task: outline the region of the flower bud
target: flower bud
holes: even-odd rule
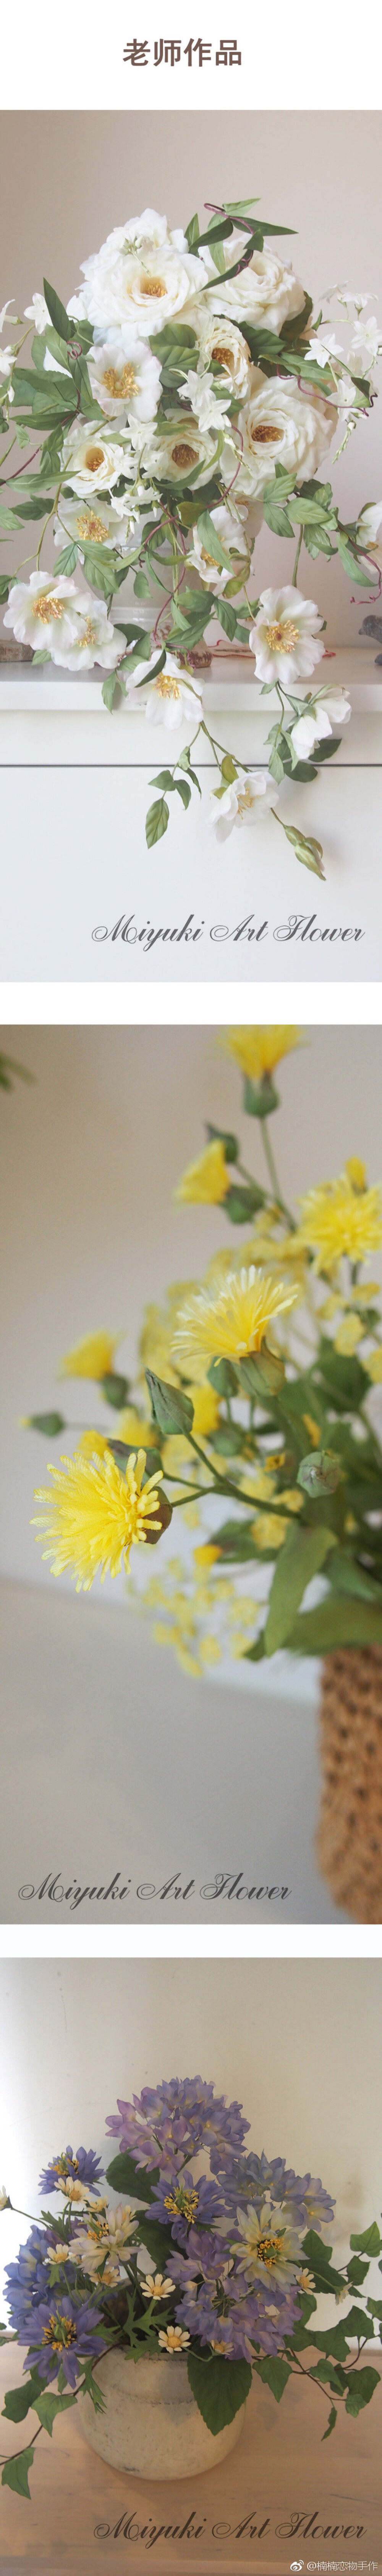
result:
[[[300,1463],[297,1474],[297,1483],[314,1499],[325,1493],[329,1494],[335,1491],[343,1476],[343,1470],[339,1456],[327,1450],[316,1449],[305,1457]]]

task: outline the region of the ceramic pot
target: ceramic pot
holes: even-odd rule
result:
[[[218,2466],[237,2443],[244,2422],[245,2404],[237,2413],[233,2421],[214,2437],[206,2426],[193,2397],[188,2380],[186,2358],[161,2352],[134,2360],[119,2348],[104,2355],[96,2365],[95,2375],[106,2401],[103,2411],[96,2414],[88,2394],[79,2397],[79,2407],[82,2432],[92,2448],[109,2467],[147,2479],[165,2480],[189,2478]]]

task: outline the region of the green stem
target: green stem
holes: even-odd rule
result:
[[[265,1157],[271,1181],[273,1193],[282,1212],[287,1219],[290,1229],[295,1232],[295,1221],[281,1194],[272,1147],[270,1142],[267,1118],[263,1118],[261,1122]]]
[[[293,570],[292,575],[292,586],[297,586],[297,573],[301,549],[303,541],[303,527],[301,527],[297,545]]]

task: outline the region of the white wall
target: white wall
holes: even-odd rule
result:
[[[3,203],[2,230],[9,244],[4,296],[12,293],[20,315],[47,273],[64,300],[79,284],[80,264],[115,225],[148,203],[166,210],[171,226],[186,224],[197,203],[201,216],[204,202],[253,195],[259,197],[259,209],[269,221],[291,225],[297,236],[284,246],[314,298],[316,313],[326,290],[341,281],[372,294],[371,312],[382,289],[382,258],[380,212],[380,115],[361,112],[341,113],[330,109],[326,112],[204,112],[199,119],[194,112],[108,113],[3,114],[1,119],[0,184]],[[381,428],[377,405],[371,419],[360,424],[345,455],[333,469],[333,487],[345,521],[355,516],[358,506],[382,492]],[[302,589],[316,598],[327,621],[327,642],[356,643],[364,608],[340,565],[303,556]],[[293,549],[266,532],[256,552],[260,583],[291,579]],[[339,307],[330,308],[337,339],[343,342]]]
[[[67,1961],[11,1962],[1,1967],[3,2111],[2,2150],[5,2177],[12,2201],[38,2214],[37,2185],[40,2167],[65,2144],[91,2144],[103,2153],[106,2114],[116,2109],[117,2100],[174,2073],[200,2072],[231,2098],[239,2098],[252,2125],[247,2145],[274,2155],[282,2153],[297,2172],[319,2174],[337,2201],[335,2222],[328,2234],[342,2260],[351,2229],[359,2230],[379,2214],[381,2195],[381,2069],[376,2040],[381,2004],[381,1963],[376,1961],[244,1962]],[[25,2223],[6,2215],[1,2219],[3,2261],[10,2260],[27,2234]]]
[[[87,1332],[101,1326],[122,1330],[121,1367],[132,1368],[144,1302],[163,1294],[169,1280],[200,1276],[215,1249],[228,1241],[223,1211],[176,1206],[172,1195],[179,1176],[204,1144],[203,1119],[240,1128],[246,1160],[261,1178],[264,1168],[258,1126],[241,1115],[241,1076],[219,1047],[218,1034],[207,1028],[74,1028],[6,1030],[0,1042],[35,1073],[33,1088],[18,1084],[12,1096],[1,1095],[1,1206],[5,1254],[1,1295],[3,1370],[0,1564],[2,1573],[53,1587],[30,1523],[34,1486],[45,1482],[46,1461],[61,1448],[17,1427],[21,1416],[56,1405],[72,1419],[110,1423],[110,1414],[87,1382],[57,1383],[60,1355]],[[365,1158],[371,1181],[381,1178],[380,1117],[382,1038],[379,1028],[308,1031],[306,1044],[280,1067],[281,1108],[272,1124],[273,1141],[287,1198],[340,1171],[348,1154]],[[84,1614],[91,1617],[93,1599],[123,1601],[123,1585],[108,1581],[85,1598]],[[373,1254],[372,1275],[378,1277],[378,1262]]]

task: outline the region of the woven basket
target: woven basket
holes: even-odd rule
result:
[[[316,1844],[318,1864],[336,1902],[356,1921],[371,1923],[382,1921],[382,1648],[370,1646],[358,1651],[352,1648],[339,1650],[325,1658],[321,1683],[320,1742],[323,1781],[320,1816]]]

